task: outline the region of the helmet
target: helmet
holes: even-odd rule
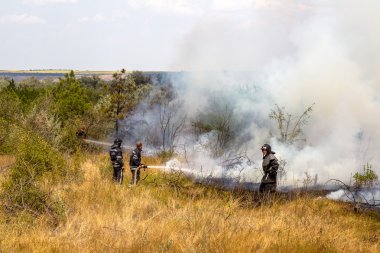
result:
[[[268,154],[272,153],[271,146],[268,144],[264,144],[261,148],[262,152],[263,150],[267,150],[267,154]]]
[[[122,140],[118,138],[114,140],[114,144],[120,146],[121,146]]]
[[[136,147],[140,150],[142,150],[142,145],[143,145],[141,141],[137,141],[136,143]]]

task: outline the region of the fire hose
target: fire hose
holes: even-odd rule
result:
[[[142,169],[140,168],[149,169],[157,169],[162,170],[168,172],[175,171],[194,176],[198,177],[198,176],[202,177],[203,176],[204,177],[203,173],[192,170],[187,168],[183,168],[174,166],[166,166],[152,165],[146,166],[148,165],[143,165],[143,167],[137,167],[136,172],[134,175],[133,181],[135,185],[137,178],[137,170]],[[107,146],[111,146],[112,144],[113,143],[98,141],[85,138],[82,140],[87,143],[90,143],[98,145]],[[123,145],[121,147],[126,149],[130,149],[134,148],[131,146],[127,146]]]

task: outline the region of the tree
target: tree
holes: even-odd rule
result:
[[[234,116],[233,112],[233,108],[231,104],[220,102],[220,100],[215,99],[210,101],[210,103],[207,108],[197,116],[196,120],[194,120],[192,124],[194,128],[198,134],[206,133],[210,133],[214,134],[213,139],[210,144],[211,151],[215,157],[219,157],[223,155],[228,148],[233,142],[237,136],[237,132],[239,129],[241,122]]]
[[[307,121],[310,117],[313,109],[314,103],[306,109],[302,114],[298,116],[294,116],[293,114],[286,113],[284,107],[279,107],[276,103],[276,108],[272,110],[268,117],[276,121],[278,129],[280,132],[280,136],[279,141],[288,144],[292,144],[296,141],[305,140],[300,138],[303,133],[302,129],[307,123]]]
[[[103,80],[98,77],[100,76],[94,75],[90,76],[92,77],[86,76],[81,76],[83,77],[79,78],[79,81],[83,87],[85,87],[93,89],[98,89],[104,86],[104,84],[105,84]]]
[[[8,89],[15,90],[16,88],[16,84],[13,78],[10,80],[9,81],[9,85],[7,87]]]
[[[12,122],[16,121],[16,119],[20,117],[21,110],[22,106],[21,102],[15,90],[16,89],[14,85],[10,86],[11,84],[10,85],[0,90],[0,118],[1,118],[8,122]]]
[[[157,110],[159,130],[159,136],[161,148],[164,153],[169,151],[169,155],[173,154],[177,140],[180,134],[185,127],[186,119],[186,115],[181,115],[181,110],[182,102],[178,98],[176,93],[171,83],[161,85],[157,86],[153,93],[152,97],[150,101],[150,106]]]
[[[174,150],[176,141],[179,135],[182,131],[185,125],[186,119],[186,115],[179,115],[179,109],[181,105],[179,101],[173,101],[169,103],[163,105],[159,109],[159,114],[160,118],[159,118],[161,134],[162,138],[162,147],[163,151],[167,151],[167,148],[170,153],[174,153]]]
[[[30,110],[38,99],[44,95],[46,94],[47,90],[37,78],[33,77],[22,80],[20,83],[19,82],[15,90],[18,96],[22,103],[23,109],[26,112]]]
[[[108,115],[115,123],[116,138],[120,137],[119,136],[119,121],[123,119],[133,112],[133,111],[138,104],[140,98],[149,88],[148,84],[137,86],[134,79],[132,75],[127,75],[125,69],[122,70],[113,74],[113,79],[107,87],[107,91],[109,99],[109,103],[106,109]]]
[[[145,74],[141,71],[132,71],[129,75],[131,79],[135,82],[136,86],[143,86],[151,83],[151,78],[147,75],[143,75]]]
[[[63,122],[69,119],[84,115],[91,107],[91,104],[84,88],[80,84],[80,82],[76,79],[73,71],[69,72],[71,73],[65,75],[65,77],[59,80],[58,86],[54,89],[53,93],[54,99],[54,111],[57,117]]]

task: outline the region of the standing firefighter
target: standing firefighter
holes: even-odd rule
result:
[[[277,181],[277,171],[279,167],[279,164],[277,158],[273,155],[276,153],[271,150],[271,146],[267,144],[264,144],[261,148],[261,150],[263,154],[263,160],[262,165],[264,173],[264,175],[261,181],[260,187],[259,189],[260,193],[270,192],[274,192],[276,191]]]
[[[120,139],[116,139],[115,138],[114,143],[111,147],[110,152],[109,150],[110,157],[114,171],[113,176],[113,180],[119,183],[120,184],[122,184],[123,180],[123,172],[124,168],[123,167],[124,163],[123,160],[123,156],[121,146],[122,140]]]
[[[137,183],[140,179],[140,168],[144,167],[144,166],[141,162],[141,156],[142,146],[142,142],[138,141],[137,143],[136,141],[136,148],[131,152],[130,159],[130,168],[132,176],[130,184],[132,185],[137,184]]]

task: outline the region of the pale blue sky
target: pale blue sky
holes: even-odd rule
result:
[[[188,68],[188,64],[182,64],[189,58],[193,58],[205,51],[215,51],[215,55],[220,55],[234,47],[242,47],[236,40],[218,48],[217,44],[230,40],[229,35],[249,41],[248,35],[252,32],[252,22],[264,20],[264,25],[270,27],[268,34],[272,36],[286,32],[287,22],[296,22],[288,17],[293,12],[308,13],[311,7],[307,0],[161,0],[6,0],[0,0],[0,69],[83,69],[113,70],[122,68],[145,70],[179,70]],[[275,44],[275,51],[281,54],[283,47]],[[286,14],[274,14],[273,10]],[[261,35],[266,28],[260,27]],[[239,28],[243,31],[241,34],[236,32]],[[322,4],[326,0],[317,0]],[[297,14],[297,22],[301,15]],[[259,54],[263,59],[267,56]],[[206,46],[204,51],[202,44]]]

